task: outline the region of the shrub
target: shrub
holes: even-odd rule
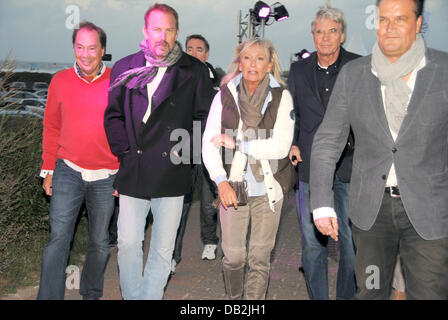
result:
[[[42,254],[49,234],[49,200],[44,194],[42,187],[42,181],[39,177],[41,162],[43,124],[41,119],[29,117],[16,117],[0,116],[0,296],[18,286],[34,284],[39,275]],[[87,216],[82,214],[74,241],[70,259],[70,263],[80,264],[86,249],[88,238]],[[7,58],[0,67],[4,72],[0,81],[0,92],[13,73],[15,63]],[[5,97],[0,96],[0,105]]]
[[[27,266],[30,260],[39,260],[42,253],[41,249],[49,230],[48,217],[49,203],[43,195],[40,179],[38,177],[41,162],[40,158],[42,134],[42,123],[40,119],[25,117],[16,117],[0,116],[0,123],[0,293],[5,288],[25,277],[28,270]],[[11,76],[14,69],[14,62],[7,58],[1,67],[5,72],[0,82],[0,90]]]
[[[28,244],[32,243],[37,234],[48,234],[48,203],[43,195],[39,175],[42,133],[42,121],[38,119],[23,117],[12,118],[3,116],[0,120],[0,213],[0,275],[4,275],[9,268],[17,261],[19,254],[11,251],[11,247],[22,248],[20,253],[25,254]]]

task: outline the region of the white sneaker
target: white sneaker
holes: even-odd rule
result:
[[[175,274],[176,270],[176,266],[177,264],[175,260],[173,259],[172,258],[171,267],[171,274]]]
[[[216,258],[215,252],[217,248],[217,245],[211,244],[207,244],[209,245],[205,245],[204,248],[202,255],[202,259],[213,260]]]

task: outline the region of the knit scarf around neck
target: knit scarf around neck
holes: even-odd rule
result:
[[[375,43],[372,52],[372,70],[376,73],[382,85],[385,85],[385,107],[387,120],[392,131],[398,134],[400,128],[407,111],[407,108],[411,91],[407,84],[401,79],[417,68],[425,54],[425,45],[421,34],[417,34],[416,40],[408,51],[399,58],[395,63],[391,63],[383,53],[379,47],[378,42]]]
[[[258,127],[263,117],[262,110],[267,96],[270,90],[269,86],[270,82],[269,74],[268,73],[258,85],[251,97],[243,78],[241,80],[239,88],[238,99],[243,127],[242,127],[244,139],[246,141],[254,140],[258,138]],[[263,181],[264,177],[261,169],[261,165],[260,161],[256,160],[251,156],[248,156],[248,161],[251,166],[252,172],[256,180],[259,182]]]
[[[182,50],[180,44],[176,41],[172,50],[162,59],[155,58],[148,46],[145,38],[140,44],[140,48],[144,54],[146,61],[149,62],[150,66],[139,67],[126,71],[119,75],[111,85],[109,90],[121,85],[125,85],[129,89],[143,88],[155,78],[159,67],[168,67],[174,65],[179,60],[182,55]]]

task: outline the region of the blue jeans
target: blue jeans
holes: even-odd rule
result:
[[[327,250],[328,237],[321,234],[314,225],[312,213],[310,213],[309,203],[310,197],[310,188],[308,183],[299,181],[299,190],[297,191],[298,211],[302,234],[302,266],[304,270],[305,278],[310,299],[315,300],[329,300],[328,281],[328,248]],[[333,184],[335,210],[338,218],[338,225],[339,229],[338,233],[340,253],[337,278],[336,295],[336,299],[352,299],[356,293],[355,270],[355,251],[351,229],[351,223],[348,216],[349,192],[350,183],[344,183],[336,177]]]
[[[171,263],[177,231],[181,217],[184,196],[156,198],[149,200],[120,195],[118,226],[118,262],[120,273],[120,282],[122,297],[127,300],[151,300],[162,299],[164,291],[170,272]],[[152,225],[150,247],[146,265],[143,270],[143,252],[142,245],[145,235],[145,223],[150,208],[154,219]]]
[[[54,171],[52,187],[52,194],[50,206],[50,221],[51,233],[43,255],[39,292],[37,299],[64,299],[65,285],[65,271],[67,266],[70,250],[70,245],[74,235],[74,229],[81,206],[85,200],[88,215],[89,235],[87,253],[80,281],[80,293],[84,299],[96,299],[102,296],[103,291],[104,273],[109,255],[109,238],[108,227],[114,208],[115,197],[112,195],[114,191],[113,185],[115,174],[105,179],[92,182],[83,181],[80,173],[67,166],[63,160],[58,160]]]

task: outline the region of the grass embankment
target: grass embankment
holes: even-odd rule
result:
[[[0,296],[6,293],[14,292],[18,286],[37,285],[39,278],[42,253],[49,234],[49,200],[45,196],[41,187],[42,180],[39,176],[41,162],[42,120],[24,117],[11,118],[7,117],[0,117]],[[87,223],[84,216],[80,221],[73,247],[72,256],[78,258],[70,260],[71,264],[79,264],[87,244]]]

